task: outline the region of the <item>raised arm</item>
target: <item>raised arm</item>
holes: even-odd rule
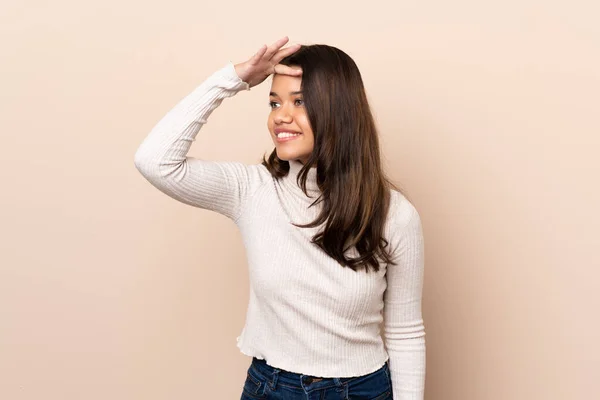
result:
[[[241,90],[250,90],[249,85],[241,80],[236,74],[233,63],[229,63],[211,75],[173,108],[154,126],[135,153],[135,166],[150,183],[169,196],[186,204],[218,212],[234,220],[238,217],[241,204],[254,178],[258,178],[258,166],[250,166],[237,162],[216,162],[188,157],[187,154],[199,131],[215,108],[226,98],[232,96]]]
[[[384,340],[390,358],[389,362],[393,389],[393,399],[398,400],[423,400],[424,394],[426,355],[424,322],[422,318],[421,306],[424,271],[424,245],[422,228],[418,211],[406,199],[402,199],[399,209],[392,222],[392,241],[395,245],[394,257],[398,265],[389,265],[387,271],[387,288],[384,294]]]
[[[265,45],[248,61],[235,65],[230,62],[211,75],[164,116],[153,128],[136,151],[134,161],[136,167],[150,183],[167,195],[186,204],[220,213],[235,221],[240,215],[245,198],[265,179],[266,170],[260,164],[248,165],[233,161],[210,161],[189,157],[187,154],[196,136],[211,114],[224,100],[265,80],[267,76],[273,72],[299,74],[300,72],[278,64],[283,57],[297,50],[296,46],[280,49],[287,41],[287,37],[276,42],[267,49]]]

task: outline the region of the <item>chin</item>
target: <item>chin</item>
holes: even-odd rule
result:
[[[277,157],[281,160],[285,161],[296,160],[300,161],[306,157],[305,155],[292,152],[288,152],[282,151],[284,152],[277,151]]]

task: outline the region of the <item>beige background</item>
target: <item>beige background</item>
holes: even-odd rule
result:
[[[238,399],[250,359],[239,352],[234,342],[244,323],[248,283],[243,245],[235,225],[223,216],[180,204],[154,189],[135,169],[132,157],[146,134],[173,105],[229,60],[241,63],[261,46],[288,34],[292,42],[331,44],[349,53],[360,67],[381,134],[386,165],[393,178],[405,187],[420,212],[426,238],[426,276],[423,311],[427,335],[427,399],[461,400],[590,399],[598,397],[599,362],[600,194],[600,103],[600,8],[594,1],[368,1],[368,6],[344,2],[200,1],[12,1],[0,5],[1,239],[0,264],[0,398],[8,400]],[[273,147],[266,128],[269,81],[224,102],[200,133],[190,155],[209,159],[254,162]]]

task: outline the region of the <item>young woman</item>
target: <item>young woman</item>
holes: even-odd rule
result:
[[[424,246],[420,216],[409,200],[385,177],[380,160],[378,136],[358,68],[348,55],[335,47],[320,45],[283,47],[289,39],[285,37],[268,46],[261,47],[249,60],[235,65],[230,62],[212,74],[160,120],[135,153],[135,166],[152,185],[178,201],[225,215],[236,223],[242,234],[248,260],[250,291],[245,325],[236,343],[242,353],[252,357],[240,399],[321,400],[346,399],[372,399],[423,400],[425,373],[425,332],[421,309],[424,263]],[[269,100],[268,131],[275,147],[269,157],[251,165],[232,161],[217,162],[187,157],[189,147],[213,110],[225,99],[261,83],[273,73]],[[254,134],[238,124],[231,136],[250,138]]]

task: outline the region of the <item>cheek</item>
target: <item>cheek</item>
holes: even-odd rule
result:
[[[306,115],[302,115],[299,119],[299,122],[302,128],[303,132],[310,132],[311,130],[310,122],[309,121],[307,116]]]

